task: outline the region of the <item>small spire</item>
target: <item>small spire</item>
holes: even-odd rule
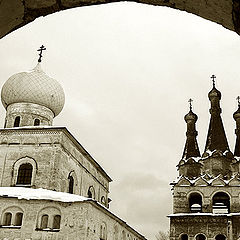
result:
[[[214,74],[211,76],[213,84],[213,88],[215,88],[215,80],[216,76]]]
[[[200,154],[196,137],[197,137],[196,125],[195,127],[195,125],[198,118],[196,114],[192,112],[192,99],[189,99],[190,110],[188,114],[186,114],[184,118],[187,124],[187,128],[186,137],[187,137],[183,153],[182,158],[183,159],[185,160],[191,157],[200,157]]]
[[[190,111],[192,111],[192,104],[193,100],[191,98],[188,100],[189,104]]]
[[[236,122],[236,130],[235,128],[236,140],[235,147],[234,156],[239,157],[240,157],[240,99],[239,95],[236,99],[238,103],[238,108],[236,112],[234,112],[233,117]]]
[[[39,47],[41,48],[36,51],[40,51],[39,56],[38,62],[40,63],[41,62],[42,54],[43,51],[47,49],[42,45],[43,46]]]

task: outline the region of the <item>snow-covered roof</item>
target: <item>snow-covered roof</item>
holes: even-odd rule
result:
[[[187,217],[191,216],[193,217],[200,216],[214,216],[212,217],[221,216],[239,216],[240,214],[240,212],[236,213],[181,213],[171,214],[166,217],[182,217],[189,216]]]
[[[0,196],[5,197],[12,197],[20,199],[32,200],[50,200],[64,202],[82,202],[91,199],[82,196],[61,192],[54,191],[40,188],[41,189],[36,189],[20,187],[0,187]]]

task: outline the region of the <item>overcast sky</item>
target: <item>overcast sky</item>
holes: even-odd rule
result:
[[[211,75],[215,74],[217,78],[216,86],[222,93],[221,105],[223,110],[222,116],[230,146],[233,151],[235,138],[234,134],[235,124],[232,115],[237,107],[236,98],[240,93],[239,59],[240,53],[240,39],[238,35],[216,24],[190,14],[167,8],[125,2],[72,9],[37,19],[32,23],[8,35],[0,41],[0,82],[1,86],[12,75],[18,72],[32,69],[36,65],[38,57],[37,49],[44,43],[48,51],[44,52],[42,68],[49,75],[59,81],[65,90],[66,100],[64,109],[54,121],[54,125],[66,126],[114,180],[110,186],[111,210],[150,240],[154,240],[158,230],[168,230],[169,224],[166,216],[172,212],[171,192],[169,183],[177,177],[176,165],[181,158],[185,140],[186,125],[183,119],[188,110],[188,98],[193,98],[193,110],[198,116],[197,129],[199,133],[198,140],[201,151],[204,149],[209,119],[209,103],[207,95],[211,88]],[[5,111],[1,105],[0,114],[2,127],[4,121]]]

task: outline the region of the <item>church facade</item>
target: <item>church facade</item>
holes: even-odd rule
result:
[[[240,236],[240,164],[239,160],[240,154],[240,102],[238,109],[232,116],[236,122],[236,141],[234,153],[231,152],[228,143],[221,117],[221,110],[220,106],[221,94],[215,87],[215,83],[213,80],[213,87],[208,96],[211,104],[210,113],[210,120],[207,138],[204,152],[200,154],[196,137],[197,133],[195,124],[198,118],[194,112],[193,114],[191,103],[189,113],[184,117],[187,124],[186,142],[183,155],[178,165],[179,176],[176,181],[172,182],[173,204],[173,214],[169,215],[170,219],[170,239],[173,240],[203,240],[207,239],[216,240],[238,240]]]
[[[5,126],[0,131],[0,239],[9,240],[117,240],[145,240],[146,238],[132,228],[124,221],[112,213],[109,209],[109,185],[112,180],[105,171],[66,128],[53,126],[53,118],[60,113],[64,105],[65,98],[63,89],[58,82],[44,73],[39,62],[32,71],[15,74],[6,81],[2,89],[1,96],[2,102],[6,110]]]

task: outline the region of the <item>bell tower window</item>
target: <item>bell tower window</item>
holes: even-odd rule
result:
[[[19,127],[20,125],[20,116],[17,116],[14,121],[14,127]]]
[[[39,126],[40,124],[40,120],[39,119],[35,119],[34,122],[34,126]]]
[[[26,164],[22,164],[19,168],[18,172],[17,181],[16,185],[31,185],[32,173],[33,168],[31,164],[27,163]]]
[[[74,180],[72,176],[70,176],[68,177],[69,181],[69,185],[68,192],[69,193],[73,194],[74,186]]]

